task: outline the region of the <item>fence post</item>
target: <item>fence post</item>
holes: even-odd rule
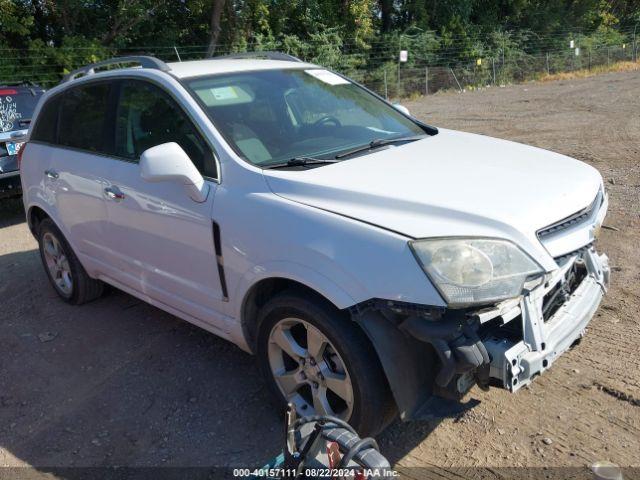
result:
[[[634,27],[633,34],[633,56],[634,62],[637,62],[637,51],[636,32],[637,27],[640,23],[640,21],[636,22],[636,23]]]
[[[549,56],[549,52],[547,52],[546,55],[546,67],[547,75],[550,75],[550,67]]]
[[[607,66],[610,66],[610,47],[607,47]]]
[[[387,100],[389,99],[388,94],[388,89],[387,76],[387,72],[385,67],[384,74],[384,83],[385,99]]]
[[[493,83],[495,86],[496,82],[496,72],[495,61],[495,57],[492,57],[492,63],[493,79]]]
[[[429,82],[428,75],[429,71],[428,67],[425,67],[425,95],[427,95],[429,94],[429,90],[428,85],[429,87]]]
[[[176,46],[174,44],[174,47],[173,47],[179,62],[182,62],[180,55]]]

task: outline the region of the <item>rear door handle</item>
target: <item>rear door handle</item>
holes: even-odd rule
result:
[[[45,176],[51,179],[57,179],[59,178],[59,174],[54,170],[45,170],[44,175],[45,173]]]
[[[112,187],[107,187],[104,189],[104,193],[107,198],[111,200],[118,201],[122,201],[125,197],[124,193],[114,186],[110,186]]]

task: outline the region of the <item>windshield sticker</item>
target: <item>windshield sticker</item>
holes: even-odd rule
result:
[[[333,86],[337,85],[341,85],[350,84],[349,81],[329,71],[322,69],[314,69],[312,70],[305,70],[305,74],[306,73],[314,77],[323,82]]]
[[[238,94],[233,86],[223,87],[211,88],[211,92],[216,100],[225,100],[236,99],[238,98]]]
[[[13,130],[16,121],[22,118],[21,113],[17,111],[17,102],[11,96],[1,97],[0,95],[0,132],[4,132]]]

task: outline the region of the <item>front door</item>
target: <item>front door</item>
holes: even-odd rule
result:
[[[115,116],[115,155],[109,175],[109,190],[105,192],[109,224],[107,239],[111,249],[114,279],[150,298],[220,329],[226,330],[221,317],[223,296],[217,268],[211,216],[217,183],[208,179],[209,193],[206,200],[200,204],[192,200],[182,185],[175,182],[148,183],[141,178],[138,162],[142,152],[151,147],[168,142],[177,142],[189,156],[199,170],[207,179],[217,176],[213,152],[191,120],[171,97],[155,85],[140,80],[127,80],[120,83],[118,104]]]

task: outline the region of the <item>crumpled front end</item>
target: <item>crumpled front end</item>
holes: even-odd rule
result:
[[[501,305],[501,314],[492,319],[490,311],[478,315],[483,342],[491,357],[490,378],[504,388],[514,391],[529,383],[538,375],[548,369],[559,356],[582,338],[589,322],[595,313],[608,287],[610,272],[607,255],[596,253],[595,240],[604,220],[608,205],[608,198],[602,187],[592,202],[587,208],[537,232],[540,242],[554,258],[558,268],[544,277],[542,282],[523,296],[518,305],[509,308],[505,305]]]
[[[537,376],[550,368],[556,359],[582,338],[608,287],[610,272],[607,256],[598,254],[593,246],[588,246],[555,260],[560,264],[557,270],[538,279],[523,296],[481,309],[457,310],[419,309],[412,311],[406,305],[382,301],[357,317],[372,340],[380,357],[403,420],[426,419],[456,415],[473,406],[473,402],[459,403],[475,384],[481,388],[500,387],[514,392],[533,381]]]
[[[597,254],[594,247],[587,247],[558,259],[559,269],[541,284],[522,297],[519,303],[510,307],[502,305],[493,310],[477,313],[480,324],[479,333],[491,359],[489,375],[493,383],[512,391],[530,383],[535,377],[549,368],[559,356],[580,340],[600,303],[609,283],[610,270],[607,256]]]
[[[393,301],[379,300],[358,306],[355,317],[370,337],[379,355],[403,419],[422,419],[455,414],[465,405],[459,402],[475,384],[486,390],[491,386],[504,388],[513,392],[528,384],[552,366],[556,359],[582,338],[609,285],[610,270],[607,256],[596,251],[595,242],[606,213],[608,202],[602,189],[589,207],[538,232],[540,242],[550,255],[557,268],[526,280],[522,296],[482,307],[448,308],[414,305]]]

